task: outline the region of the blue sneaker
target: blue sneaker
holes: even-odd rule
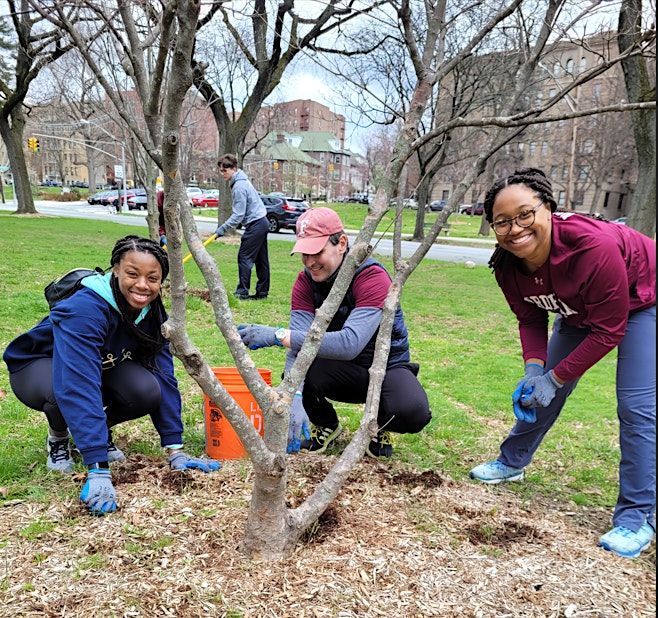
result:
[[[641,552],[649,547],[654,537],[655,531],[646,521],[636,532],[622,526],[617,526],[602,536],[599,540],[598,544],[606,550],[610,551],[619,556],[630,558],[635,558],[639,556]]]
[[[503,482],[519,481],[523,479],[524,475],[524,470],[511,467],[504,464],[497,460],[494,460],[480,465],[472,469],[469,474],[470,478],[489,484],[497,484]]]

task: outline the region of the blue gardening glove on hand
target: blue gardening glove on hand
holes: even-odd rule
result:
[[[167,244],[167,239],[166,235],[161,235],[159,239],[159,242],[160,246],[166,248]]]
[[[298,391],[293,398],[289,424],[287,453],[296,453],[300,450],[302,435],[306,439],[310,439],[311,435],[310,430],[310,422],[303,405],[302,398],[302,393]]]
[[[238,327],[238,333],[242,340],[243,344],[253,351],[261,348],[281,345],[275,336],[276,328],[257,324],[240,324]]]
[[[555,377],[552,370],[540,376],[530,378],[524,382],[521,393],[520,402],[523,407],[545,407],[549,405],[555,396],[557,389],[562,387]]]
[[[223,227],[224,226],[219,226],[214,233],[217,238],[224,236],[225,231]]]
[[[198,469],[206,473],[216,471],[221,468],[221,464],[217,461],[210,459],[192,457],[183,451],[181,450],[177,450],[170,454],[168,459],[171,469],[175,470]]]
[[[536,422],[536,410],[533,408],[526,408],[522,406],[520,401],[521,397],[521,393],[523,386],[528,379],[543,375],[544,367],[537,363],[527,363],[525,366],[525,375],[517,384],[512,396],[513,410],[515,417],[519,420],[530,423]]]
[[[109,469],[93,469],[88,471],[87,479],[83,487],[80,495],[80,499],[89,509],[91,514],[98,515],[102,515],[117,511],[116,493],[111,480],[111,473]]]

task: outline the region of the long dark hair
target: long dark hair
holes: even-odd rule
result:
[[[556,212],[557,204],[554,198],[551,181],[541,169],[528,167],[517,170],[508,176],[497,180],[486,193],[484,204],[485,219],[491,224],[493,220],[493,205],[498,194],[503,188],[515,184],[522,184],[534,191],[539,199],[550,205],[551,212]],[[496,244],[496,248],[489,261],[489,267],[494,271],[504,267],[511,255],[510,253]]]
[[[131,316],[134,312],[119,288],[117,277],[113,273],[110,280],[112,292],[123,321],[137,341],[137,348],[135,352],[138,361],[142,362],[145,366],[154,367],[155,357],[165,345],[166,341],[161,332],[161,326],[167,318],[166,312],[160,295],[150,304],[150,310],[144,321],[147,328],[152,334],[138,327]],[[163,282],[167,276],[169,269],[167,253],[155,241],[133,235],[129,235],[117,241],[112,252],[110,263],[112,267],[119,264],[126,253],[133,251],[147,253],[153,255],[161,266]]]

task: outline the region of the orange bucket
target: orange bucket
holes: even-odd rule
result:
[[[219,460],[238,459],[246,457],[246,450],[221,409],[205,395],[204,400],[205,427],[206,437],[206,452],[210,458]],[[250,419],[255,428],[262,436],[264,432],[264,423],[261,409],[236,368],[232,367],[211,368],[218,380]],[[271,385],[271,370],[265,369],[257,369],[266,384]]]

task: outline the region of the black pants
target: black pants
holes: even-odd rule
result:
[[[247,225],[242,236],[237,258],[239,280],[236,292],[236,296],[248,296],[251,282],[251,270],[255,264],[257,280],[255,295],[263,298],[268,295],[270,286],[270,272],[267,241],[268,227],[268,220],[264,217]]]
[[[368,368],[350,362],[324,359],[316,359],[310,368],[304,381],[303,403],[308,416],[313,424],[325,427],[335,427],[339,422],[333,406],[327,399],[348,403],[365,403],[367,395],[369,380]],[[384,430],[399,433],[416,433],[423,429],[431,419],[431,413],[427,396],[410,365],[403,365],[388,369],[383,380],[378,418],[378,426]]]
[[[141,365],[132,361],[125,361],[102,373],[101,391],[107,419],[108,428],[120,423],[154,413],[159,409],[161,396],[160,386],[153,374]],[[54,431],[62,432],[67,430],[67,424],[55,400],[52,383],[52,358],[44,358],[36,360],[17,372],[10,374],[10,385],[17,398],[27,407],[45,412],[49,425]]]

